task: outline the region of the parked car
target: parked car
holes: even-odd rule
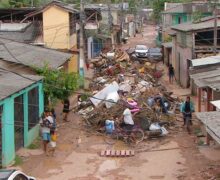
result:
[[[162,57],[161,48],[149,48],[148,53],[148,59],[151,60],[162,60]]]
[[[24,173],[18,170],[13,170],[1,169],[0,172],[0,179],[3,180],[36,180],[36,178],[28,176]]]
[[[147,58],[148,56],[148,50],[147,46],[143,45],[136,45],[135,50],[135,56],[139,58]]]

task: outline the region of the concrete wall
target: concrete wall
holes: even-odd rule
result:
[[[73,72],[78,73],[79,68],[78,59],[79,58],[78,54],[73,54],[73,55],[69,61],[68,62],[68,72],[71,73]]]
[[[129,37],[134,37],[135,35],[135,23],[133,22],[129,22]]]
[[[187,88],[189,84],[189,75],[188,64],[187,60],[192,58],[192,53],[191,48],[185,48],[178,46],[177,47],[176,52],[176,56],[175,73],[176,77],[182,87]]]
[[[176,36],[172,37],[172,59],[171,57],[172,61],[171,61],[174,68],[175,70],[176,64],[176,55],[177,57],[176,52],[176,48],[177,44],[176,40]]]
[[[52,6],[43,12],[43,35],[44,43],[45,43],[47,47],[57,49],[69,49],[70,47],[70,41],[69,22],[69,13],[60,8],[55,6]]]
[[[39,93],[39,118],[42,113],[44,109],[44,102],[43,87],[42,82],[39,82],[29,87],[24,89],[17,93],[5,99],[0,101],[0,105],[3,105],[2,127],[2,166],[5,167],[9,165],[14,160],[15,156],[15,142],[14,135],[15,135],[14,128],[14,99],[19,96],[22,95],[24,100],[24,147],[26,147],[30,145],[33,141],[39,134],[39,125],[37,125],[28,131],[28,92],[32,89],[36,87],[38,87]]]

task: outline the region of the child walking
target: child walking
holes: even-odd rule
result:
[[[56,131],[52,131],[51,134],[51,138],[50,145],[51,147],[49,151],[51,156],[55,156],[54,155],[56,147],[57,136]]]

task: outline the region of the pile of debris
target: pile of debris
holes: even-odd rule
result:
[[[148,131],[153,127],[160,126],[157,124],[166,121],[172,121],[175,117],[175,112],[178,107],[179,100],[178,97],[174,97],[171,92],[167,92],[166,88],[158,82],[158,78],[162,76],[163,71],[157,71],[155,64],[148,62],[142,65],[137,62],[131,62],[127,53],[119,49],[114,52],[106,53],[102,53],[99,59],[92,61],[95,72],[95,78],[90,84],[90,96],[87,100],[87,102],[80,102],[80,106],[78,108],[78,113],[83,116],[87,124],[98,129],[105,126],[105,121],[110,119],[121,118],[125,109],[130,106],[131,112],[135,114],[134,117],[135,124],[137,124],[144,130]],[[135,108],[130,104],[135,103]],[[158,112],[157,106],[159,106],[160,111]]]

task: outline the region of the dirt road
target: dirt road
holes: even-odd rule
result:
[[[56,152],[55,157],[47,157],[43,155],[41,150],[26,150],[21,153],[26,154],[25,161],[21,167],[24,171],[40,180],[111,180],[119,179],[120,180],[146,180],[150,179],[175,180],[175,179],[194,180],[207,179],[212,177],[212,171],[217,171],[219,167],[219,160],[208,158],[213,156],[203,152],[207,150],[205,149],[198,148],[195,136],[193,135],[189,136],[182,127],[182,122],[177,122],[175,129],[171,130],[169,135],[163,138],[151,140],[147,140],[141,144],[135,147],[129,147],[125,144],[121,142],[111,146],[106,144],[103,139],[103,137],[85,130],[81,119],[72,112],[69,117],[71,121],[63,124],[58,117],[58,146]],[[146,26],[144,32],[144,38],[140,35],[130,40],[123,48],[133,47],[137,44],[145,44],[150,47],[154,46],[154,41],[156,34],[154,26]],[[104,149],[114,149],[118,150],[125,149],[135,149],[135,157],[115,158],[100,157],[99,154]],[[61,107],[57,107],[56,111],[59,115]],[[220,156],[218,152],[214,156]]]

